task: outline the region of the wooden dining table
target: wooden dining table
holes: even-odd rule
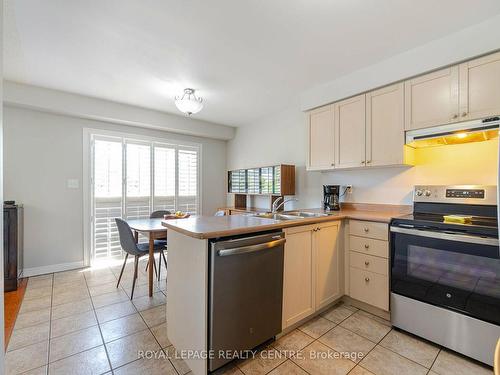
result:
[[[153,293],[153,283],[154,261],[154,239],[162,239],[166,238],[167,234],[167,228],[162,225],[163,218],[159,218],[151,219],[147,218],[145,219],[132,219],[126,220],[134,234],[135,239],[137,243],[140,232],[141,233],[148,237],[149,243],[149,271],[148,276],[149,292],[149,296],[152,297]]]

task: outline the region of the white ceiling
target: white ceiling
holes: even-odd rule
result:
[[[205,107],[196,118],[233,126],[245,125],[296,102],[299,93],[307,89],[482,21],[500,12],[500,0],[282,0],[108,0],[71,1],[67,0],[7,0],[5,6],[5,34],[4,77],[10,80],[77,93],[169,112],[178,113],[171,99],[185,87],[193,87],[206,99]]]

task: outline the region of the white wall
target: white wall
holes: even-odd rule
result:
[[[234,134],[234,128],[197,119],[196,117],[184,117],[180,112],[176,115],[112,101],[35,86],[5,80],[4,87],[5,92],[4,103],[15,106],[41,110],[53,113],[88,119],[167,131],[182,134],[225,140],[232,138]]]
[[[320,207],[322,196],[322,184],[353,184],[353,193],[344,197],[345,201],[360,203],[412,204],[411,195],[413,186],[417,184],[497,184],[497,150],[498,140],[454,146],[439,147],[417,151],[418,166],[412,167],[397,167],[328,172],[306,172],[305,167],[307,148],[306,116],[296,105],[249,126],[238,128],[235,138],[228,142],[228,169],[244,168],[282,163],[296,164],[296,196],[300,202],[288,204],[287,208],[307,208]],[[257,199],[250,203],[262,208],[266,206],[266,199]]]
[[[75,265],[83,262],[83,194],[81,186],[83,170],[83,128],[102,129],[162,138],[169,138],[202,143],[202,202],[204,214],[213,214],[217,208],[225,203],[226,155],[226,141],[172,134],[162,131],[126,126],[47,113],[24,108],[4,106],[4,183],[5,199],[11,199],[25,204],[25,269],[66,264]],[[66,189],[66,179],[80,179],[80,189]]]

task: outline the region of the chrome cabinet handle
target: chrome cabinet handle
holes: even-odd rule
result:
[[[369,261],[365,261],[364,263],[367,267],[369,265]]]
[[[365,164],[365,161],[361,161],[361,164]]]
[[[463,117],[467,116],[467,112],[463,112],[462,114],[462,118]]]
[[[370,281],[369,277],[365,277],[365,282],[369,282]]]
[[[369,164],[373,161],[370,160],[367,160],[366,163]]]

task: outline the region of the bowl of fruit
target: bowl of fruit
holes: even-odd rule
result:
[[[182,211],[176,211],[175,213],[171,214],[164,215],[164,219],[168,220],[171,219],[182,219],[187,218],[191,215],[188,213],[186,213]]]

